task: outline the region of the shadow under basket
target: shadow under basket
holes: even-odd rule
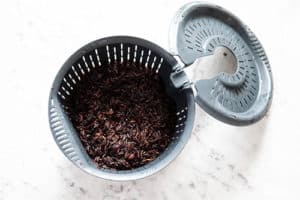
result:
[[[98,40],[88,44],[77,51],[68,59],[61,69],[56,77],[52,87],[49,102],[49,114],[50,126],[55,140],[58,146],[69,160],[84,171],[95,176],[112,180],[132,180],[142,178],[150,175],[160,170],[166,166],[180,153],[187,141],[192,131],[195,112],[195,105],[193,92],[191,88],[181,89],[176,88],[170,79],[171,74],[177,66],[177,62],[175,58],[163,49],[156,45],[148,41],[138,38],[123,36],[111,37]],[[158,73],[168,95],[176,104],[176,108],[177,122],[173,139],[166,149],[153,161],[141,167],[130,170],[120,170],[100,169],[96,167],[83,146],[77,133],[65,111],[66,107],[66,101],[72,96],[73,92],[78,85],[82,83],[83,77],[90,73],[96,73],[95,69],[105,65],[109,65],[115,62],[129,64],[137,64],[145,67],[145,70],[150,70],[154,73]]]

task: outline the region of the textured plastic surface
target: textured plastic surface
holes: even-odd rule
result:
[[[219,6],[197,2],[193,2],[184,6],[177,12],[171,25],[170,36],[170,48],[173,55],[177,55],[186,66],[192,64],[197,58],[213,54],[216,48],[222,46],[228,48],[236,58],[237,62],[237,69],[234,74],[222,73],[212,79],[204,80],[199,80],[194,83],[197,92],[196,96],[196,100],[199,105],[210,114],[216,118],[224,122],[235,125],[247,125],[255,122],[265,115],[270,105],[272,97],[272,78],[270,66],[266,55],[262,46],[254,34],[236,17]]]
[[[195,112],[195,105],[193,93],[191,88],[183,89],[177,89],[170,80],[170,76],[173,70],[177,68],[177,63],[173,56],[161,48],[154,44],[145,40],[132,37],[120,36],[106,38],[95,41],[83,47],[76,52],[67,60],[58,73],[52,87],[49,100],[49,121],[51,130],[56,143],[67,158],[84,171],[95,176],[112,180],[132,180],[142,178],[150,175],[158,171],[166,166],[180,153],[188,139],[192,131]],[[94,69],[113,62],[136,63],[140,63],[145,66],[145,70],[152,70],[159,74],[170,97],[173,98],[177,106],[177,123],[174,135],[174,139],[165,151],[156,159],[150,163],[142,167],[131,170],[122,171],[99,169],[95,166],[87,154],[81,143],[77,133],[69,119],[65,114],[66,107],[64,102],[72,95],[75,88],[82,82],[82,77],[89,73],[94,73]]]

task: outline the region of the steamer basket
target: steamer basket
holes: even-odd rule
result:
[[[138,38],[122,36],[101,39],[93,42],[83,47],[70,57],[60,70],[55,80],[51,91],[49,103],[49,114],[50,126],[56,143],[68,159],[72,161],[75,165],[88,173],[102,178],[114,180],[132,180],[142,178],[152,174],[158,171],[170,163],[179,153],[183,148],[191,133],[193,125],[195,110],[194,96],[190,87],[183,90],[179,90],[175,88],[169,78],[175,67],[177,67],[177,63],[173,56],[158,46],[148,41]],[[115,63],[113,62],[120,62],[126,64],[137,63],[145,67],[145,70],[150,70],[154,73],[158,73],[169,95],[177,105],[177,123],[173,141],[163,153],[156,159],[152,162],[137,169],[120,171],[103,169],[98,169],[89,157],[81,143],[77,133],[72,124],[64,112],[66,108],[65,101],[72,96],[72,92],[82,80],[82,77],[94,72],[95,68],[101,67],[103,65]]]

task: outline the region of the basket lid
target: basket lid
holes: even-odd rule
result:
[[[200,80],[195,81],[194,84],[196,91],[196,102],[206,111],[214,117],[224,122],[235,125],[247,125],[255,122],[265,115],[271,102],[273,88],[271,71],[269,62],[262,46],[256,37],[247,26],[243,24],[240,20],[229,12],[219,6],[198,2],[192,2],[184,6],[178,10],[171,25],[170,34],[170,50],[173,55],[178,56],[185,66],[189,66],[199,58],[214,54],[216,47],[225,47],[233,54],[236,59],[236,71],[232,74],[223,72],[210,79]]]

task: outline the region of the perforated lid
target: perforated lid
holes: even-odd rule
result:
[[[272,97],[272,78],[270,66],[266,55],[262,46],[256,37],[247,26],[243,24],[240,20],[229,12],[219,6],[198,2],[194,2],[186,5],[179,9],[171,25],[170,36],[170,41],[171,53],[178,56],[186,66],[191,65],[197,58],[213,54],[215,49],[220,46],[228,48],[236,58],[237,62],[237,71],[233,74],[229,74],[224,72],[211,79],[199,80],[194,83],[196,90],[196,101],[203,109],[216,118],[224,122],[235,125],[247,125],[255,122],[265,115],[269,107]]]

